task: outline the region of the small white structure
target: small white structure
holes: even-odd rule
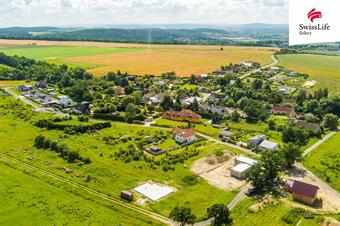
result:
[[[236,158],[235,161],[236,164],[240,164],[242,163],[247,164],[252,166],[253,165],[257,163],[257,160],[243,156],[240,156]]]
[[[192,104],[196,101],[197,103],[201,103],[202,102],[202,98],[198,97],[194,96],[196,97],[191,97],[184,99],[181,103],[188,106]]]
[[[289,93],[288,89],[285,87],[281,87],[279,88],[279,92],[280,92],[284,95],[288,95]]]
[[[260,151],[261,150],[276,151],[278,149],[279,145],[276,143],[271,141],[265,140],[261,142],[258,147]]]
[[[231,175],[235,177],[240,179],[244,179],[246,175],[246,173],[250,170],[252,166],[248,164],[242,163],[239,164],[235,166],[235,167],[231,169]]]
[[[134,189],[135,191],[153,201],[156,201],[176,191],[172,188],[164,185],[151,182],[147,182],[139,186]]]
[[[208,76],[208,74],[201,74],[200,77],[203,78],[207,78]]]
[[[253,65],[253,63],[249,62],[243,62],[242,64],[246,67],[252,67]]]

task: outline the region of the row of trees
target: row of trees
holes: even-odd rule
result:
[[[233,221],[231,217],[230,216],[230,212],[228,208],[225,204],[215,204],[213,205],[207,209],[207,214],[208,218],[212,219],[211,224],[213,226],[231,225]],[[176,206],[171,212],[169,216],[172,219],[178,222],[180,222],[180,225],[183,226],[187,224],[194,224],[196,219],[196,217],[192,212],[190,208],[183,207],[179,206]]]
[[[74,151],[70,149],[68,145],[60,143],[59,143],[48,138],[41,134],[35,138],[34,143],[35,147],[43,149],[48,149],[52,151],[54,151],[58,153],[60,157],[67,159],[68,163],[73,163],[77,161],[79,161],[85,164],[88,164],[92,162],[89,158],[85,158],[81,157],[77,151]]]

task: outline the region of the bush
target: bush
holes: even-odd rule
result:
[[[187,175],[185,176],[181,179],[184,184],[187,185],[194,185],[198,183],[199,179],[200,178],[196,175]]]
[[[288,211],[288,212],[283,215],[281,219],[285,222],[289,224],[296,224],[299,220],[302,215],[306,213],[306,211],[304,209],[300,208],[293,208]]]

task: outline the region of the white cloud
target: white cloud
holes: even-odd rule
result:
[[[3,12],[1,16],[5,24],[0,26],[28,25],[32,26],[39,25],[62,25],[85,24],[112,24],[135,23],[228,23],[255,23],[259,22],[276,23],[286,23],[288,14],[288,0],[1,0],[0,13]]]

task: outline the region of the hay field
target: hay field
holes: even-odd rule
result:
[[[327,56],[323,55],[303,54],[292,54],[288,55],[278,55],[279,64],[288,68],[292,70],[309,74],[310,78],[317,81],[317,83],[314,90],[321,87],[327,87],[331,92],[340,93],[340,56]]]
[[[113,43],[50,41],[12,40],[0,40],[0,50],[11,55],[21,55],[37,59],[46,60],[50,62],[84,66],[96,75],[100,76],[112,71],[120,70],[126,72],[137,75],[151,74],[155,75],[159,75],[164,72],[174,71],[181,76],[189,76],[192,74],[198,74],[210,72],[222,65],[233,63],[240,63],[247,60],[255,61],[264,65],[272,62],[270,57],[274,52],[276,48],[256,47],[245,47],[225,46],[223,51],[220,50],[220,46],[175,45],[128,44],[122,43]]]

